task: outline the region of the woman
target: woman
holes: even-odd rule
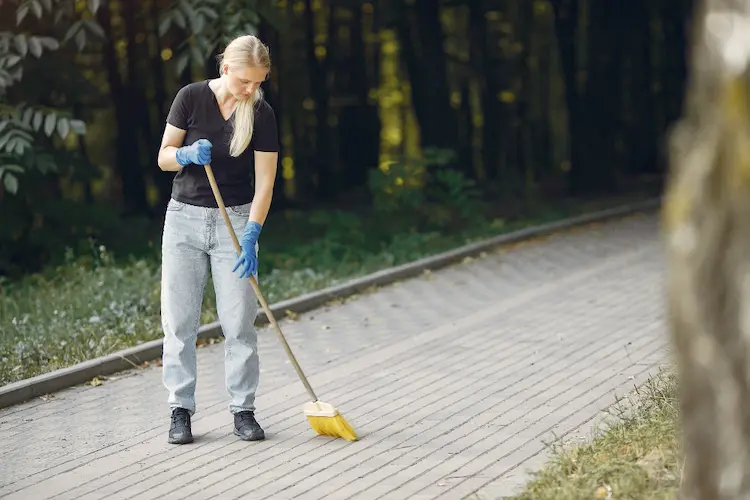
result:
[[[255,36],[240,36],[229,43],[220,59],[220,78],[190,84],[179,90],[171,106],[158,157],[158,165],[162,170],[176,172],[163,230],[161,300],[163,336],[163,382],[169,393],[168,402],[172,412],[168,443],[180,444],[192,442],[191,417],[196,409],[196,339],[209,266],[216,295],[218,317],[225,337],[225,365],[226,387],[231,397],[229,409],[234,416],[234,434],[245,440],[262,440],[266,436],[254,416],[255,395],[259,377],[259,363],[254,323],[258,306],[256,297],[248,281],[250,275],[257,276],[257,241],[269,210],[276,173],[279,145],[275,113],[263,99],[260,86],[270,73],[269,49]],[[210,163],[236,233],[241,235],[241,256],[237,256],[211,190],[203,165]]]

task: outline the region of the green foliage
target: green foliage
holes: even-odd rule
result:
[[[93,241],[97,245],[103,244],[123,254],[143,255],[152,251],[150,239],[153,229],[153,223],[145,219],[130,218],[124,221],[113,207],[100,203],[86,204],[50,196],[34,196],[41,189],[35,188],[4,200],[0,216],[0,274],[16,279],[31,269],[39,269],[60,264],[68,248],[77,254],[90,248]],[[37,172],[26,173],[29,183],[43,185],[43,176]]]
[[[440,169],[435,172],[435,178],[433,187],[435,194],[433,197],[437,202],[446,204],[450,207],[456,209],[463,218],[467,219],[480,212],[482,208],[481,199],[481,194],[474,179],[469,178],[462,172],[450,169]]]
[[[386,171],[379,169],[370,171],[369,185],[376,209],[391,216],[404,213],[415,214],[429,227],[439,228],[446,224],[464,224],[471,219],[481,215],[486,208],[481,199],[481,193],[474,180],[455,168],[456,155],[451,151],[435,149],[426,149],[422,159],[407,158],[391,163]]]
[[[190,37],[180,36],[175,46],[176,58],[176,70],[178,74],[182,73],[189,64],[195,64],[203,68],[207,59],[220,50],[233,38],[241,34],[256,34],[262,17],[278,28],[283,23],[271,0],[176,0],[162,16],[159,25],[159,36],[165,36],[175,27],[185,33],[189,33]]]
[[[65,141],[70,133],[85,134],[86,128],[82,120],[74,116],[72,96],[56,99],[49,98],[49,89],[45,88],[42,95],[37,86],[25,82],[46,81],[49,77],[50,55],[65,49],[73,41],[79,52],[84,49],[90,36],[100,38],[105,35],[93,19],[84,19],[76,9],[74,0],[16,0],[15,5],[15,25],[9,28],[0,22],[0,182],[0,188],[11,194],[17,194],[20,185],[19,177],[30,170],[46,173],[57,170],[58,150],[65,150]],[[88,14],[94,14],[98,6],[98,1],[91,0]],[[75,71],[75,66],[68,63],[66,70]],[[50,102],[50,105],[27,104],[31,102],[36,103]]]
[[[88,256],[73,261],[71,252],[67,264],[51,269],[42,275],[34,275],[15,285],[6,284],[0,295],[0,384],[28,377],[135,344],[143,340],[155,338],[159,334],[158,305],[158,268],[151,262],[143,260],[120,266],[115,265],[104,247],[94,247]]]
[[[412,174],[408,169],[409,163],[400,161],[389,164],[387,171],[376,169],[369,171],[369,186],[373,197],[374,205],[379,211],[394,213],[404,210],[415,211],[423,201],[424,190],[420,184],[414,181],[408,182]]]

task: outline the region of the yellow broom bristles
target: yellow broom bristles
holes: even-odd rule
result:
[[[339,437],[349,441],[356,441],[358,438],[356,433],[344,418],[333,405],[318,401],[306,403],[303,410],[313,430],[318,434],[333,437]]]
[[[319,434],[334,437],[339,437],[349,441],[355,441],[358,439],[355,432],[343,417],[340,414],[333,417],[315,416],[307,416],[308,420],[313,430]]]

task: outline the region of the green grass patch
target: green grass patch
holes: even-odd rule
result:
[[[572,447],[556,444],[547,466],[536,473],[523,492],[505,500],[587,500],[611,498],[621,500],[676,500],[681,474],[678,397],[676,380],[672,372],[663,371],[613,407],[601,433],[585,445]]]
[[[159,293],[160,274],[158,244],[153,244],[153,255],[140,258],[115,259],[106,248],[92,245],[87,255],[69,255],[63,263],[17,281],[0,281],[0,385],[24,379],[161,337]],[[508,218],[490,216],[440,231],[411,222],[406,217],[388,218],[375,214],[355,214],[336,211],[321,211],[310,214],[275,214],[261,237],[260,284],[270,304],[382,269],[431,255],[471,242],[531,225],[647,198],[648,192],[619,198],[589,202],[556,202],[554,206],[538,204],[526,210],[527,216]],[[213,288],[210,278],[206,288],[202,316],[202,323],[216,320]]]

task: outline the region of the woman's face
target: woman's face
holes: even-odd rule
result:
[[[269,70],[261,67],[232,67],[228,65],[224,65],[224,73],[227,83],[227,87],[230,92],[236,99],[240,100],[249,99],[260,86],[262,82],[266,80]]]

